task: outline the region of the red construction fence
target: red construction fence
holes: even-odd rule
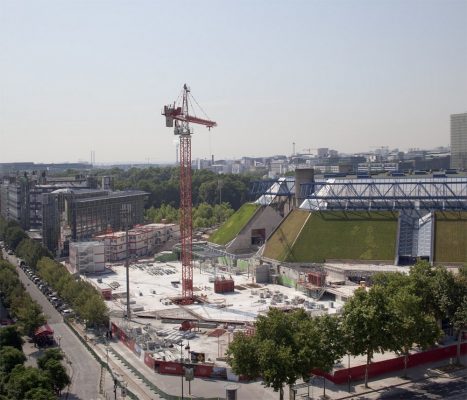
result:
[[[171,374],[180,375],[184,373],[182,364],[178,362],[154,359],[151,353],[144,352],[144,363],[149,367],[159,373],[164,374]],[[214,365],[206,364],[194,364],[194,377],[214,377],[226,376],[225,368],[220,368],[224,371],[219,371],[219,368],[215,368]],[[123,330],[113,323],[112,322],[111,328],[113,336],[119,339],[122,343],[139,357],[141,352],[134,340],[130,339]]]
[[[457,349],[457,344],[452,345],[409,355],[407,365],[408,368],[431,362],[435,362],[443,359],[456,357]],[[336,384],[342,384],[346,383],[350,380],[355,381],[364,379],[365,373],[365,365],[358,365],[360,366],[337,370],[331,374],[316,370],[311,372],[315,375],[322,376]],[[149,367],[155,371],[162,374],[167,374],[180,375],[184,373],[182,364],[178,362],[161,360],[153,358],[151,353],[144,352],[144,363]],[[372,363],[368,366],[368,374],[369,378],[404,369],[404,356]],[[224,367],[217,367],[212,364],[193,364],[195,377],[207,377],[224,379],[227,377],[233,377],[232,380],[239,380]],[[141,352],[140,347],[135,345],[135,341],[127,337],[124,331],[112,322],[111,327],[114,337],[118,337],[127,347],[139,357]],[[461,354],[467,354],[467,343],[461,344]]]
[[[438,348],[422,352],[408,355],[407,368],[414,367],[423,364],[437,361],[452,357],[456,357],[457,349],[457,345],[452,345],[446,347]],[[359,366],[338,370],[331,374],[316,370],[312,373],[316,375],[322,376],[336,384],[342,384],[346,383],[350,380],[355,381],[364,379],[365,373],[365,365],[359,365]],[[374,377],[390,372],[398,371],[404,369],[404,356],[372,363],[368,367],[368,377]],[[461,354],[467,354],[467,343],[461,344]]]

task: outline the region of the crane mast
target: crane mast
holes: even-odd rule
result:
[[[185,84],[182,91],[181,98],[181,105],[177,106],[176,102],[172,105],[165,105],[162,113],[166,118],[166,127],[174,127],[174,134],[179,136],[180,144],[179,148],[180,170],[180,224],[181,246],[182,280],[182,303],[189,304],[193,302],[193,275],[192,252],[192,187],[191,164],[191,136],[193,132],[189,123],[201,124],[209,128],[217,126],[216,122],[206,119],[196,117],[196,115],[190,115],[191,96],[189,87]]]

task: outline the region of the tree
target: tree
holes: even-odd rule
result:
[[[37,262],[43,257],[48,257],[52,258],[51,253],[44,247],[39,243],[33,240],[26,238],[21,241],[16,250],[17,255],[23,259],[27,264],[33,268],[37,268]]]
[[[59,360],[50,359],[45,363],[45,367],[44,369],[48,375],[50,380],[52,383],[55,392],[58,396],[64,388],[71,383],[71,381],[66,371],[65,367],[61,364]]]
[[[440,266],[433,267],[427,261],[418,261],[410,270],[409,276],[411,282],[412,292],[422,300],[422,308],[428,312],[434,315],[437,320],[441,320],[446,318],[450,318],[454,315],[456,308],[456,301],[458,298],[457,288],[454,282],[454,275],[444,267]]]
[[[16,249],[19,244],[23,239],[27,238],[27,236],[23,230],[18,226],[12,226],[14,227],[7,228],[5,235],[5,241],[8,247],[14,250]]]
[[[366,355],[365,383],[365,387],[368,387],[368,367],[372,359],[375,352],[384,352],[394,347],[392,335],[390,335],[391,329],[391,324],[394,320],[394,316],[392,311],[388,304],[385,291],[380,286],[374,286],[368,291],[364,288],[357,289],[354,294],[344,306],[343,315],[343,330],[348,347],[348,352],[354,356],[361,355]]]
[[[461,359],[460,355],[462,338],[463,333],[467,330],[467,295],[465,295],[462,302],[456,312],[453,319],[453,326],[457,333],[457,343],[456,360],[457,364],[461,364]]]
[[[108,310],[102,297],[90,283],[80,280],[76,280],[69,274],[64,266],[53,260],[44,257],[38,263],[38,272],[41,277],[58,292],[60,296],[70,303],[75,312],[83,319],[87,320],[89,325],[108,325]]]
[[[31,390],[37,388],[42,388],[46,390],[52,390],[52,384],[48,376],[44,371],[31,367],[25,367],[21,365],[17,365],[12,371],[6,385],[7,396],[12,399],[20,400],[27,399],[25,394]]]
[[[234,211],[230,206],[228,203],[223,202],[221,205],[217,204],[214,206],[213,215],[215,222],[215,224],[220,224],[226,221],[234,212]]]
[[[286,313],[276,309],[270,309],[267,315],[258,317],[256,324],[255,334],[251,336],[243,334],[236,335],[227,352],[228,362],[235,374],[253,377],[261,376],[265,385],[272,388],[280,393],[280,400],[284,397],[283,388],[284,384],[292,385],[300,378],[306,379],[314,368],[331,369],[336,360],[340,358],[342,352],[333,340],[325,336],[332,328],[337,329],[337,320],[329,316],[324,320],[312,319],[302,310]],[[322,344],[328,340],[327,345]]]
[[[337,360],[341,359],[346,351],[345,343],[343,340],[342,324],[339,316],[333,315],[325,315],[317,317],[305,319],[303,327],[297,334],[297,338],[300,352],[297,356],[302,357],[305,362],[300,363],[305,367],[301,373],[303,380],[308,381],[311,370],[316,369],[327,372],[331,372]]]
[[[460,267],[457,274],[455,275],[455,279],[456,291],[458,292],[458,296],[454,313],[452,320],[453,326],[456,332],[457,340],[457,347],[456,360],[459,365],[460,363],[460,357],[461,343],[463,334],[467,329],[467,265],[463,265],[465,266]]]
[[[32,301],[30,297],[26,297],[23,301],[21,306],[17,309],[16,313],[18,317],[21,328],[23,333],[31,337],[37,328],[45,324],[46,320],[45,316],[42,313],[41,307],[36,303]]]
[[[30,400],[56,400],[57,396],[50,390],[43,388],[36,388],[29,390],[25,395],[25,399]]]
[[[38,367],[41,369],[45,369],[48,361],[53,360],[59,361],[63,360],[63,355],[60,349],[56,348],[51,348],[53,349],[47,349],[43,355],[37,360]]]
[[[248,377],[255,378],[259,376],[261,372],[259,361],[256,338],[241,332],[234,336],[234,340],[231,342],[227,351],[227,361],[235,373],[244,375]]]
[[[467,267],[461,267],[456,275],[442,266],[431,267],[427,262],[420,262],[411,268],[409,276],[412,282],[413,292],[422,299],[422,308],[433,314],[438,321],[447,321],[452,329],[455,330],[459,341],[461,338],[461,332],[465,326],[465,320],[463,316],[464,298],[467,292]]]
[[[16,365],[22,365],[26,361],[26,357],[24,356],[23,352],[14,347],[8,346],[2,346],[0,349],[0,368],[3,372],[10,373]]]
[[[227,352],[228,362],[231,365],[234,372],[239,375],[253,374],[252,378],[261,375],[264,383],[268,387],[272,387],[275,391],[279,391],[280,399],[283,400],[283,386],[287,383],[292,383],[296,381],[298,377],[297,369],[294,363],[296,359],[294,350],[299,350],[295,348],[293,336],[293,328],[290,324],[290,316],[276,309],[271,309],[266,316],[261,316],[257,319],[256,326],[256,333],[251,337],[240,335],[235,337]]]
[[[2,217],[0,217],[0,239],[4,241],[6,241],[7,234],[7,230],[10,228],[15,227],[19,227],[19,225],[16,221],[10,220],[8,221],[6,220]]]
[[[331,372],[337,360],[341,359],[346,352],[346,348],[345,343],[342,339],[344,335],[342,327],[342,322],[339,316],[326,314],[312,319],[314,328],[318,335],[318,342],[314,344],[313,348],[316,352],[314,367],[326,372]]]
[[[434,345],[440,337],[442,333],[438,326],[434,317],[424,312],[421,306],[421,299],[411,293],[406,288],[402,287],[398,292],[388,298],[390,305],[394,312],[395,319],[390,326],[391,330],[391,335],[394,339],[392,350],[403,354],[404,358],[404,377],[407,377],[407,365],[409,353],[414,344],[424,348]]]
[[[86,301],[81,310],[81,317],[87,321],[87,325],[90,326],[108,325],[108,311],[107,307],[103,301],[102,302],[102,297],[96,294],[90,297],[88,297]]]
[[[16,325],[10,325],[0,329],[0,348],[3,348],[5,346],[11,346],[19,350],[23,349],[22,348],[23,342],[21,335],[17,329]]]

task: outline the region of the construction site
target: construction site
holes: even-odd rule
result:
[[[135,345],[143,351],[150,353],[154,360],[161,362],[179,360],[181,352],[176,347],[182,340],[189,340],[192,353],[201,354],[203,361],[208,361],[219,367],[227,368],[223,359],[225,351],[235,332],[253,332],[254,328],[253,324],[257,317],[266,313],[271,306],[286,310],[303,308],[311,315],[338,312],[343,303],[330,301],[320,301],[310,298],[304,292],[277,284],[256,284],[253,275],[221,267],[207,266],[196,262],[194,268],[193,304],[177,304],[181,284],[182,270],[179,262],[162,263],[146,260],[129,264],[130,285],[129,308],[134,325],[126,319],[121,322],[119,328],[125,331],[125,335],[135,341]],[[127,313],[126,269],[124,265],[111,265],[109,274],[87,277],[103,294],[107,301],[112,316],[119,319]]]
[[[102,293],[110,309],[112,333],[146,366],[159,373],[240,381],[226,363],[226,351],[236,332],[254,334],[254,321],[273,307],[286,311],[302,308],[311,316],[338,313],[357,288],[371,286],[372,275],[381,272],[408,272],[410,266],[420,259],[455,267],[467,261],[467,181],[466,177],[335,179],[318,180],[312,168],[296,169],[295,176],[254,183],[251,192],[254,201],[245,204],[203,242],[193,242],[191,175],[191,123],[213,128],[218,125],[204,114],[202,119],[191,108],[197,102],[185,84],[177,101],[162,108],[167,127],[172,127],[180,142],[180,242],[170,252],[146,258],[134,249],[132,259],[128,250],[119,258],[107,258],[103,272],[85,277]],[[127,232],[120,234],[121,245],[131,250]]]

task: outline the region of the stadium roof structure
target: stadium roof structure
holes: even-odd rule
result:
[[[385,210],[401,210],[405,209],[426,210],[467,210],[467,177],[458,177],[454,178],[396,178],[374,179],[329,179],[323,182],[314,182],[311,187],[300,189],[309,191],[308,198],[300,204],[300,209],[316,210],[337,209],[370,210],[374,209]]]
[[[256,204],[263,205],[268,205],[279,200],[284,197],[290,198],[290,197],[294,196],[295,190],[295,177],[286,177],[284,178],[280,178],[273,180],[269,180],[257,181],[253,182],[250,190],[250,194],[255,197],[259,196],[255,202]]]

